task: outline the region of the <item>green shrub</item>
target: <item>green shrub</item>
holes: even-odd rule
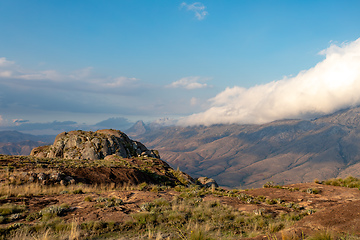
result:
[[[272,188],[274,186],[274,182],[273,181],[270,181],[266,182],[263,186],[263,188]]]
[[[149,190],[148,189],[148,184],[145,182],[142,183],[138,185],[138,190],[143,191]]]
[[[283,224],[285,223],[279,222],[275,223],[270,223],[269,225],[269,229],[270,233],[275,233],[283,229],[285,225]]]
[[[92,197],[90,196],[86,196],[84,199],[85,202],[92,202]]]
[[[7,203],[0,206],[0,216],[5,216],[17,213],[19,213],[23,212],[26,208],[27,207],[23,205],[19,205],[10,203]]]
[[[83,189],[77,189],[72,192],[74,194],[83,194],[85,193],[81,190]]]
[[[45,208],[40,211],[39,214],[41,217],[43,221],[45,221],[49,220],[54,217],[59,216],[63,216],[69,210],[69,206],[66,204],[64,204],[59,206],[57,205],[52,205]]]
[[[37,212],[29,214],[26,218],[26,221],[32,221],[40,218],[42,216]]]
[[[214,238],[209,237],[205,230],[204,230],[200,228],[195,228],[197,229],[192,230],[190,234],[190,238],[188,239],[193,240],[211,240]]]
[[[313,194],[318,194],[322,191],[320,189],[316,188],[313,189]]]
[[[328,231],[317,231],[316,233],[308,238],[306,239],[309,240],[331,240],[336,239],[336,235],[335,237],[334,234]]]
[[[265,202],[270,205],[277,204],[277,200],[275,199],[266,199]]]
[[[7,218],[3,216],[0,216],[0,224],[6,223],[7,222]]]

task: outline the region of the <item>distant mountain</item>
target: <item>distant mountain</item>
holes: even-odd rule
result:
[[[102,121],[95,124],[95,127],[97,127],[101,129],[106,128],[108,128],[122,130],[126,129],[132,126],[133,122],[129,122],[129,120],[125,118],[121,117],[116,117],[118,118],[110,118]]]
[[[162,118],[146,124],[141,120],[137,121],[133,126],[126,130],[125,131],[129,136],[134,137],[144,134],[147,132],[157,130],[164,127],[174,126],[176,124],[176,120],[169,118]]]
[[[125,131],[128,135],[133,136],[137,136],[145,133],[151,129],[147,126],[145,124],[142,120],[140,120],[136,122],[132,127]]]
[[[165,127],[155,130],[148,131],[135,138],[152,148],[158,149],[163,159],[170,163],[173,167],[177,167],[195,177],[205,176],[213,178],[222,186],[235,187],[258,187],[269,181],[281,184],[287,184],[299,182],[309,182],[317,178],[321,180],[336,177],[344,177],[348,175],[360,177],[360,107],[344,110],[313,120],[283,120],[261,125],[216,125],[208,127],[201,126],[195,127]]]
[[[26,140],[37,141],[53,141],[55,137],[56,136],[48,135],[36,135],[26,134],[16,131],[0,131],[0,142],[3,143],[11,143],[18,142]]]
[[[26,134],[16,131],[0,131],[0,154],[11,155],[29,155],[32,149],[35,147],[46,145],[53,142],[56,136],[48,135],[44,135],[38,136],[36,135]]]

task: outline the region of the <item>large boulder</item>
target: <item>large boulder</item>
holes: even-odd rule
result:
[[[95,132],[89,131],[82,131],[80,130],[60,133],[55,139],[53,145],[34,148],[30,155],[38,157],[60,158],[73,159],[87,159],[91,160],[102,159],[109,155],[115,155],[126,158],[137,157],[141,156],[146,157],[160,158],[158,151],[147,149],[142,143],[132,140],[124,133],[118,130],[107,129],[103,130],[99,130]]]
[[[197,180],[205,187],[212,187],[213,184],[216,187],[218,187],[218,185],[216,181],[214,179],[206,177],[199,177]]]

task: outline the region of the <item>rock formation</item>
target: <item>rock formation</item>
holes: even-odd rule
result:
[[[104,130],[99,130],[95,132],[77,130],[79,131],[73,131],[60,133],[55,139],[53,145],[38,147],[33,149],[30,155],[38,157],[60,158],[73,159],[87,159],[92,160],[103,159],[109,155],[114,155],[126,158],[137,157],[141,156],[161,159],[157,150],[148,150],[142,143],[132,140],[124,133],[118,130],[106,129]]]
[[[214,179],[205,177],[199,177],[197,180],[205,187],[212,187],[213,184],[214,186],[215,187],[219,187],[217,183]]]

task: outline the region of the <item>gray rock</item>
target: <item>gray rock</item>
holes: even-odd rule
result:
[[[116,130],[99,130],[95,132],[87,131],[80,131],[63,132],[56,137],[53,145],[46,147],[40,147],[32,150],[31,155],[39,157],[48,157],[52,158],[54,157],[70,159],[87,159],[91,160],[102,159],[109,155],[115,155],[126,158],[130,157],[145,156],[145,155],[156,158],[161,158],[156,150],[149,150],[141,143],[130,139],[127,135],[120,131]]]
[[[69,182],[74,179],[70,176],[66,176],[64,179],[65,181]]]
[[[216,187],[218,187],[218,185],[216,181],[214,179],[205,177],[200,177],[197,179],[203,186],[208,187],[212,187],[213,184]]]
[[[57,172],[53,173],[50,174],[50,179],[57,182],[61,181],[61,174]]]
[[[48,177],[48,174],[44,173],[39,173],[37,176],[39,181],[43,181],[48,179],[49,175]]]

